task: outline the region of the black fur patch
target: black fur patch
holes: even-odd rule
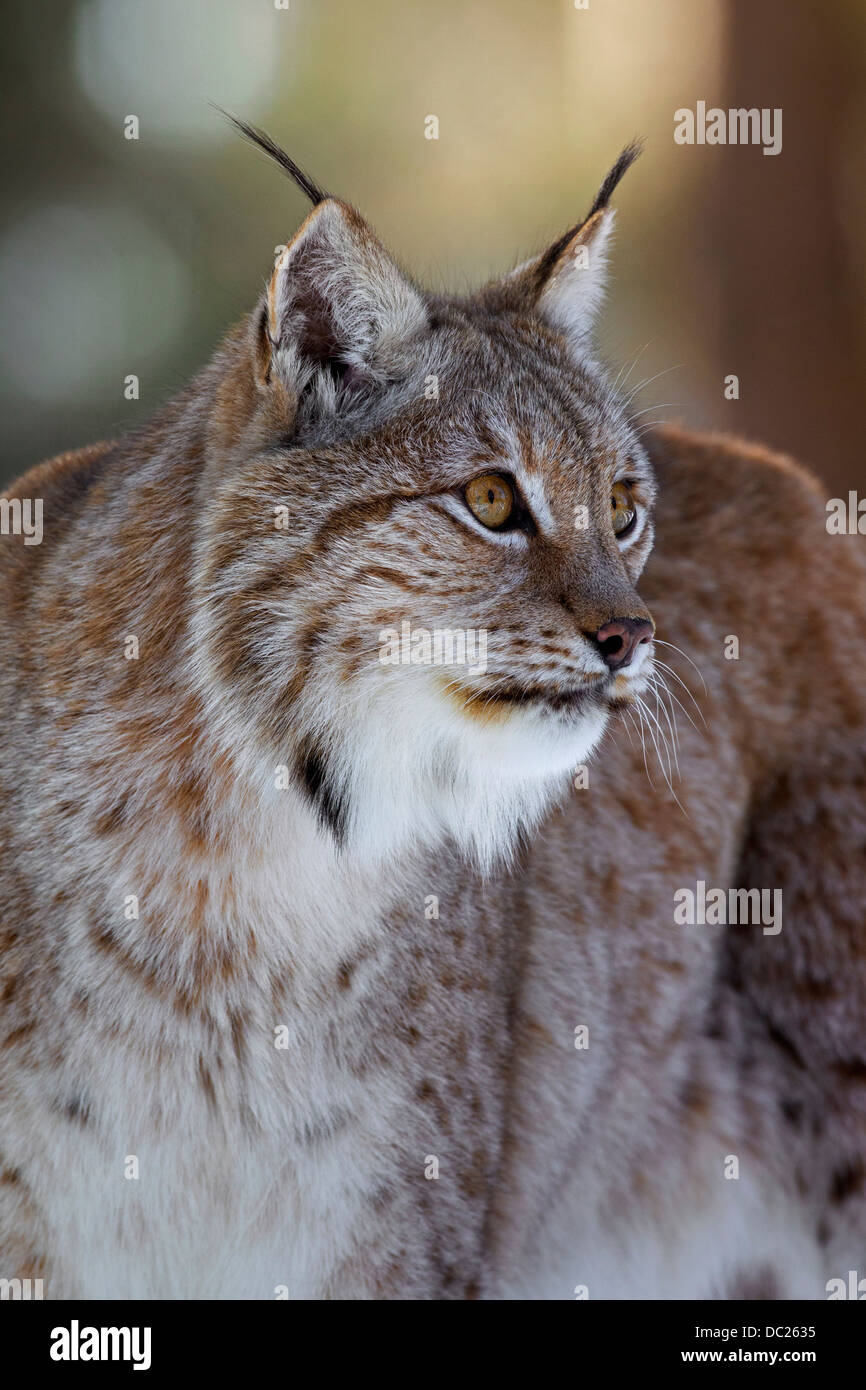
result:
[[[797,1128],[801,1125],[803,1116],[803,1104],[800,1100],[782,1099],[780,1102],[780,1109],[783,1116],[788,1123]]]
[[[74,1095],[66,1101],[58,1101],[58,1107],[63,1115],[69,1120],[85,1126],[89,1123],[90,1115],[90,1109],[89,1102],[82,1095]]]
[[[330,830],[339,845],[344,843],[348,821],[348,804],[329,772],[326,753],[313,739],[307,739],[301,747],[296,760],[296,773],[302,787],[317,811],[321,825]]]
[[[832,1176],[829,1196],[831,1202],[835,1205],[841,1204],[848,1198],[861,1190],[866,1178],[866,1171],[862,1162],[858,1160],[844,1164]]]

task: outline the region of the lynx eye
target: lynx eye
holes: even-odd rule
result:
[[[631,492],[627,484],[619,482],[613,485],[611,493],[612,524],[614,533],[620,538],[624,537],[631,529],[636,519],[636,509]]]
[[[515,503],[514,492],[508,481],[500,475],[490,473],[482,475],[474,479],[466,486],[464,495],[468,506],[477,519],[491,529],[500,528],[511,517]]]

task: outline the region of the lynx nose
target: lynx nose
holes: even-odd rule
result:
[[[646,619],[621,618],[608,621],[595,634],[593,639],[603,659],[611,671],[617,671],[630,665],[639,646],[650,641],[654,633],[654,624]]]

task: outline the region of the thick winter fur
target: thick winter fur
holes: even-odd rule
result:
[[[44,499],[44,543],[3,536],[0,1062],[0,1278],[43,1277],[46,1297],[327,1298],[634,1297],[825,1296],[826,1281],[866,1267],[866,940],[864,926],[865,575],[861,539],[828,536],[817,488],[797,466],[740,443],[665,427],[642,441],[624,400],[592,358],[591,335],[610,217],[607,184],[590,217],[545,255],[466,300],[429,295],[407,280],[354,210],[324,196],[277,261],[261,302],[187,391],[139,434],[55,459],[22,478],[12,495]],[[697,883],[783,890],[783,929],[675,924],[674,894]],[[380,663],[380,632],[408,620],[413,627],[487,630],[487,671]],[[676,801],[632,724],[639,697],[670,732],[651,692],[663,661],[682,707]],[[508,473],[527,507],[527,528],[491,533],[466,508],[463,486],[481,472]],[[608,620],[652,614],[658,634],[627,669],[610,676],[593,636]],[[610,526],[610,487],[627,478],[639,510],[635,530],[620,542]],[[573,790],[572,774],[586,763],[590,785]]]

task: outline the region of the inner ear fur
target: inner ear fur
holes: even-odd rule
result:
[[[270,352],[270,368],[259,373],[262,380],[289,379],[323,368],[339,380],[350,370],[374,380],[377,374],[385,376],[398,360],[406,342],[427,325],[426,307],[417,291],[399,269],[357,211],[335,199],[326,199],[312,211],[296,235],[278,256],[267,290],[266,342]]]

